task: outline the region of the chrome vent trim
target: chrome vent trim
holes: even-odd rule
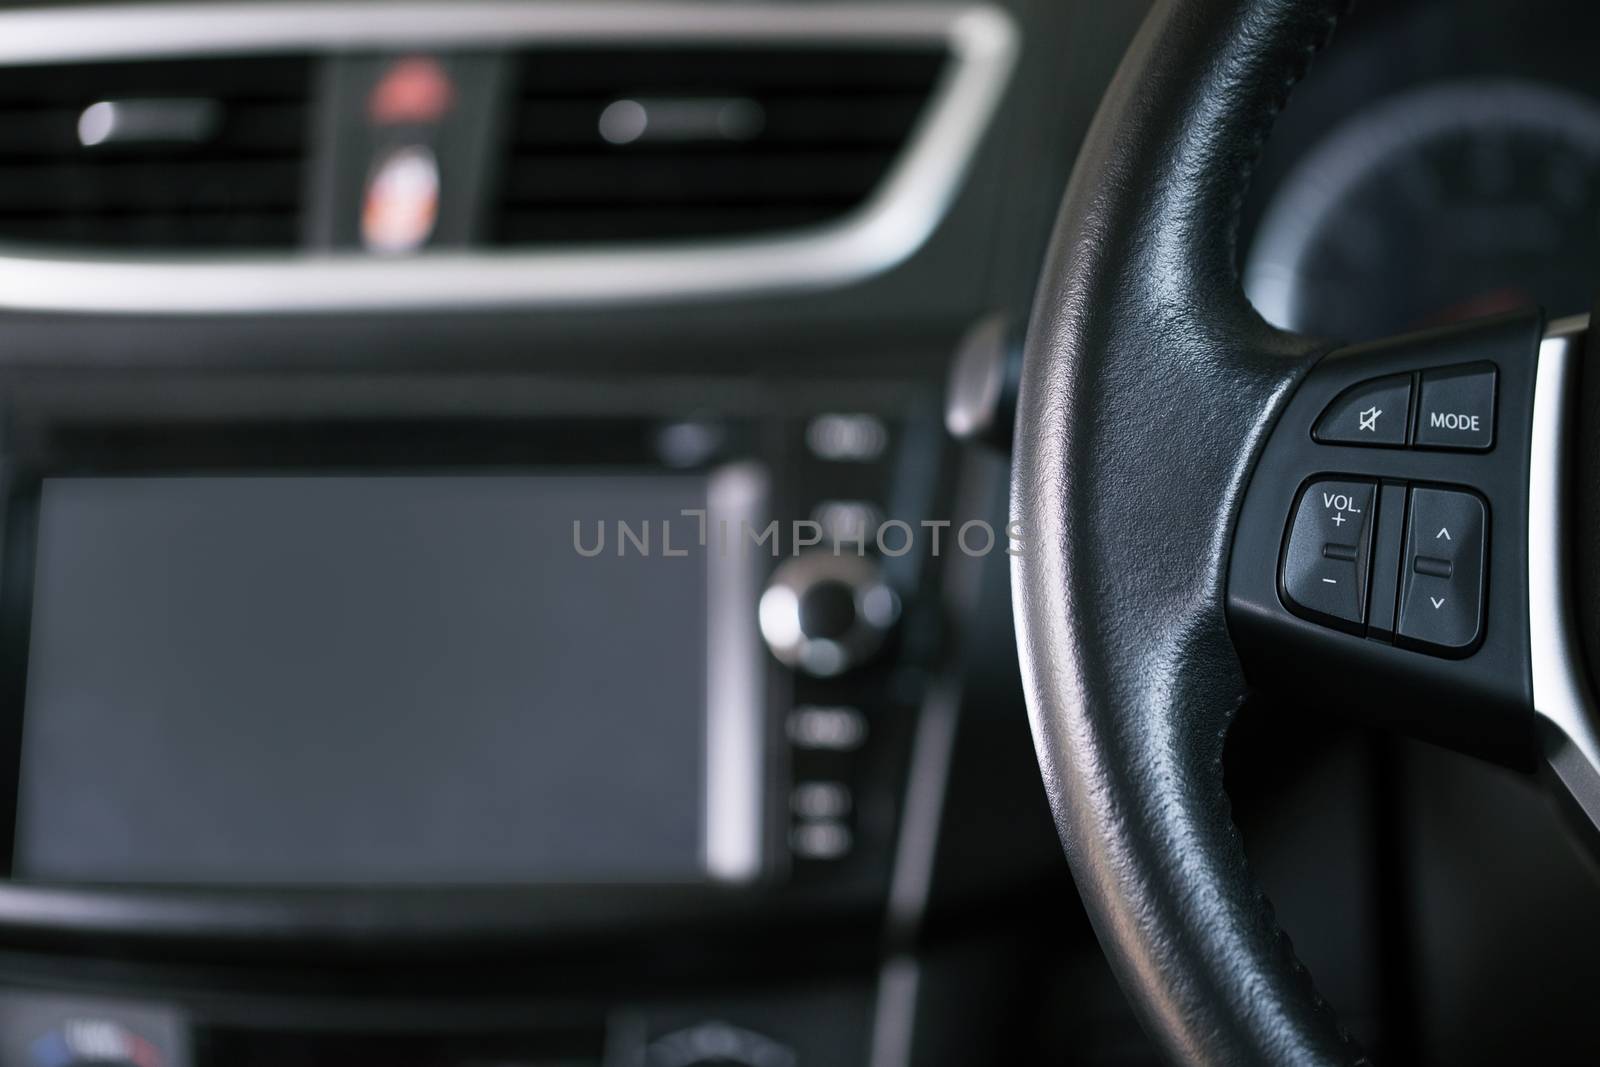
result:
[[[0,307],[41,311],[164,314],[360,311],[463,307],[573,307],[737,297],[847,285],[886,271],[910,257],[935,229],[954,196],[1008,82],[1018,46],[1015,24],[1002,10],[988,5],[785,3],[768,5],[574,0],[562,3],[268,3],[14,10],[0,15],[0,66],[116,59],[482,46],[496,49],[567,42],[945,44],[951,60],[906,148],[867,203],[836,222],[785,236],[528,251],[498,250],[426,253],[404,259],[375,259],[352,253],[232,256],[145,256],[36,254],[0,244]]]

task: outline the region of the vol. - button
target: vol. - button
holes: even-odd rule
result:
[[[1313,482],[1303,491],[1297,505],[1285,549],[1281,572],[1282,594],[1293,611],[1351,629],[1359,629],[1365,620],[1376,485],[1372,482],[1329,480]]]

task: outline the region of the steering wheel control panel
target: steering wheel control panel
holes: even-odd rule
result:
[[[1402,645],[1437,654],[1458,655],[1475,648],[1482,634],[1488,505],[1472,490],[1342,478],[1314,480],[1304,488],[1296,505],[1283,552],[1281,582],[1283,599],[1296,614],[1357,634],[1396,641]]]
[[[1494,442],[1494,419],[1497,370],[1491,362],[1373,378],[1346,390],[1331,403],[1316,424],[1313,434],[1319,443],[1480,451],[1490,450]],[[1411,397],[1419,398],[1414,409]]]
[[[1453,719],[1438,739],[1458,746],[1521,720],[1531,701],[1527,595],[1527,503],[1532,406],[1542,318],[1532,311],[1335,351],[1314,365],[1291,397],[1263,449],[1245,494],[1230,561],[1228,611],[1233,637],[1254,682],[1280,683],[1304,701],[1330,700],[1393,723],[1396,716],[1426,717],[1428,708],[1451,706]],[[1308,676],[1325,678],[1330,684],[1306,685]]]

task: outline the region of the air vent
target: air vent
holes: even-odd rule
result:
[[[299,242],[309,131],[310,62],[301,58],[247,58],[28,66],[0,69],[0,242],[72,247],[166,249],[285,249]]]
[[[738,48],[528,51],[517,57],[515,98],[492,238],[499,245],[528,246],[635,242],[750,235],[805,228],[841,217],[865,202],[890,170],[928,104],[948,56],[941,48],[744,47]]]

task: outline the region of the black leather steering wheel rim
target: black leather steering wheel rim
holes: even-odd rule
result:
[[[1330,344],[1272,329],[1250,306],[1239,285],[1234,248],[1239,207],[1253,163],[1279,109],[1348,4],[1343,0],[1158,0],[1107,93],[1069,183],[1029,331],[1018,413],[1011,510],[1026,545],[1012,564],[1019,644],[1036,750],[1061,836],[1091,923],[1146,1027],[1171,1060],[1197,1064],[1349,1064],[1367,1061],[1316,991],[1247,867],[1222,782],[1223,740],[1246,687],[1223,617],[1228,546],[1249,470],[1292,387]]]

